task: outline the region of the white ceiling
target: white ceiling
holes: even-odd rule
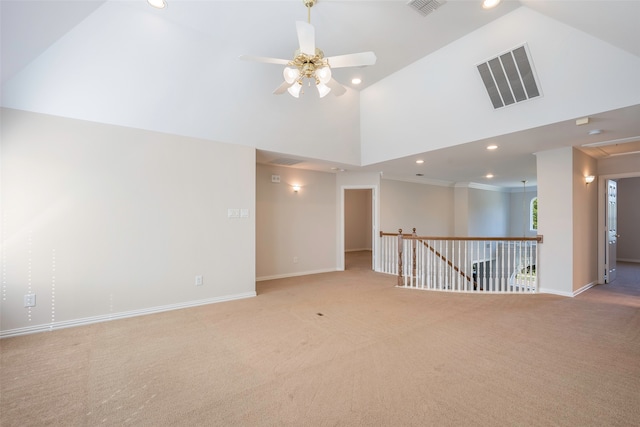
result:
[[[318,148],[298,149],[305,139],[287,132],[292,109],[316,108],[315,101],[286,99],[288,94],[273,102],[271,93],[282,81],[280,66],[238,61],[239,54],[290,58],[297,46],[295,21],[308,18],[301,0],[266,1],[168,0],[168,9],[154,10],[144,1],[61,1],[57,0],[27,1],[1,0],[3,106],[95,121],[213,139],[256,146],[260,163],[283,157],[305,160],[294,167],[327,171],[337,167],[353,171],[383,172],[386,177],[447,182],[476,182],[506,187],[518,186],[523,178],[535,183],[535,157],[532,153],[560,146],[577,146],[596,158],[637,150],[640,137],[640,105],[590,115],[590,124],[576,127],[575,119],[451,147],[423,152],[371,165],[336,161]],[[311,23],[316,27],[316,44],[329,56],[373,50],[379,59],[374,67],[334,69],[334,77],[350,89],[345,97],[320,100],[312,117],[332,119],[325,109],[344,115],[351,114],[354,97],[358,92],[522,6],[586,33],[640,58],[640,0],[603,1],[548,0],[505,1],[493,11],[482,10],[479,0],[450,0],[426,18],[418,14],[403,1],[321,0],[311,9]],[[234,121],[236,128],[249,127],[247,120],[275,107],[282,108],[280,113],[269,111],[269,132],[290,143],[272,144],[255,141],[259,132],[241,137],[232,131],[215,133],[209,120]],[[152,81],[173,82],[157,91],[148,81],[121,79],[120,73],[144,79],[147,70]],[[102,87],[86,101],[69,90],[75,83],[79,92],[86,92],[85,83]],[[217,96],[225,97],[224,109],[193,101]],[[109,102],[108,95],[127,91],[127,97],[119,98],[116,109]],[[62,97],[50,87],[59,84],[70,97]],[[484,148],[491,141],[501,147],[490,154]],[[70,45],[76,53],[71,58],[60,53]],[[355,87],[349,83],[352,77],[362,77],[363,84]],[[33,81],[56,82],[33,90]],[[616,140],[597,149],[583,145]],[[488,165],[496,177],[489,181],[484,178]],[[95,97],[104,97],[103,108],[93,104]],[[599,135],[587,135],[594,128],[605,130]],[[50,69],[55,76],[35,78]],[[421,167],[414,163],[419,157],[427,161]],[[136,31],[129,29],[132,22],[137,26]],[[628,89],[640,92],[640,85]],[[603,148],[616,146],[615,152]]]

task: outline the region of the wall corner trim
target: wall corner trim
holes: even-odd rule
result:
[[[574,297],[598,284],[594,281],[586,285],[575,291],[571,292],[560,291],[552,289],[542,288],[539,289],[539,293],[551,294],[556,295],[568,297]]]
[[[285,278],[303,276],[315,274],[327,273],[331,272],[340,271],[344,271],[339,269],[322,269],[320,270],[308,271],[302,272],[288,273],[276,275],[268,276],[262,276],[256,278],[256,282]]]

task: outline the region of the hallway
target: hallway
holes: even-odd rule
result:
[[[620,304],[630,306],[640,307],[640,264],[636,263],[622,262],[618,262],[616,279],[609,284],[597,285],[577,296],[579,298],[592,300],[600,302]]]
[[[359,251],[345,252],[345,270],[373,270],[372,261],[372,251],[365,250],[363,251]]]

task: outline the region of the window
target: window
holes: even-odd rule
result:
[[[530,230],[537,230],[538,228],[537,222],[538,212],[538,202],[537,204],[538,198],[536,197],[531,200],[530,207]]]

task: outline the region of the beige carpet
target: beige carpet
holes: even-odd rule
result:
[[[517,295],[509,296],[450,294],[394,288],[395,278],[361,269],[258,283],[258,298],[243,300],[1,340],[0,425],[5,426],[59,425],[64,426],[427,426],[628,426],[640,424],[640,265],[622,265],[617,282],[592,289],[573,299],[548,295]]]

